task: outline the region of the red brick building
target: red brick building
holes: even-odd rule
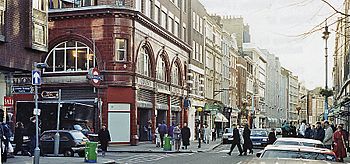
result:
[[[41,89],[46,91],[62,89],[63,101],[96,106],[94,122],[107,124],[114,143],[125,143],[136,144],[137,139],[148,140],[142,129],[151,121],[153,133],[157,124],[164,120],[169,124],[174,123],[183,123],[187,118],[183,105],[184,100],[187,95],[186,76],[188,57],[191,50],[190,46],[140,12],[130,9],[111,6],[91,6],[90,7],[59,9],[49,10],[49,53],[42,57],[42,61],[47,63],[50,67],[44,70],[44,84]],[[89,70],[95,67],[99,69],[103,79],[99,85],[94,85],[86,77]]]

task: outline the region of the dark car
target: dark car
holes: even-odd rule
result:
[[[253,146],[258,147],[265,147],[267,145],[268,137],[268,131],[264,129],[252,129],[251,131],[251,135],[250,135],[253,145]]]
[[[65,156],[74,156],[74,153],[79,153],[77,154],[81,157],[85,157],[85,154],[84,150],[86,142],[89,141],[87,137],[80,131],[76,130],[59,130],[60,138],[59,154],[63,154]],[[48,130],[50,131],[46,131],[41,135],[40,140],[41,153],[44,155],[47,154],[53,154],[54,152],[54,147],[55,135],[57,131],[58,130]]]

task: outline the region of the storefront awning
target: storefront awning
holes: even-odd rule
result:
[[[227,118],[221,113],[217,113],[216,115],[215,122],[229,122]]]

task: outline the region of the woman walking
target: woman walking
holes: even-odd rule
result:
[[[343,131],[343,127],[340,125],[338,125],[338,127],[336,131],[333,135],[334,141],[334,150],[333,150],[340,162],[343,162],[343,158],[347,157],[345,141],[344,137],[345,135]]]
[[[99,132],[98,133],[98,137],[101,145],[102,153],[103,158],[105,156],[105,152],[107,151],[108,144],[110,140],[111,142],[110,134],[108,130],[106,129],[106,125],[103,125]]]
[[[246,124],[243,131],[243,140],[244,138],[243,149],[244,155],[247,155],[247,150],[249,150],[249,153],[252,154],[253,154],[253,149],[252,149],[253,147],[252,142],[250,138],[251,131],[250,130],[247,124]]]
[[[174,128],[173,133],[173,137],[175,141],[175,150],[178,151],[179,151],[181,143],[181,128],[180,130],[178,123]]]

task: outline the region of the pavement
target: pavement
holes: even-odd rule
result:
[[[39,161],[40,163],[41,164],[81,164],[85,163],[83,157],[40,157]],[[13,158],[9,158],[6,163],[7,164],[32,164],[33,162],[33,157],[25,156],[16,156]],[[98,157],[97,160],[97,164],[116,164],[116,162],[115,160],[102,157]]]
[[[201,143],[201,148],[198,148],[198,141],[191,141],[189,146],[188,149],[184,149],[180,148],[180,151],[175,151],[173,145],[171,151],[164,151],[163,148],[156,147],[156,145],[150,142],[142,142],[137,145],[138,146],[122,145],[110,145],[108,148],[108,152],[116,152],[135,153],[188,153],[207,152],[213,150],[222,144],[221,140],[219,138],[218,140],[211,142],[208,143],[210,144]]]

